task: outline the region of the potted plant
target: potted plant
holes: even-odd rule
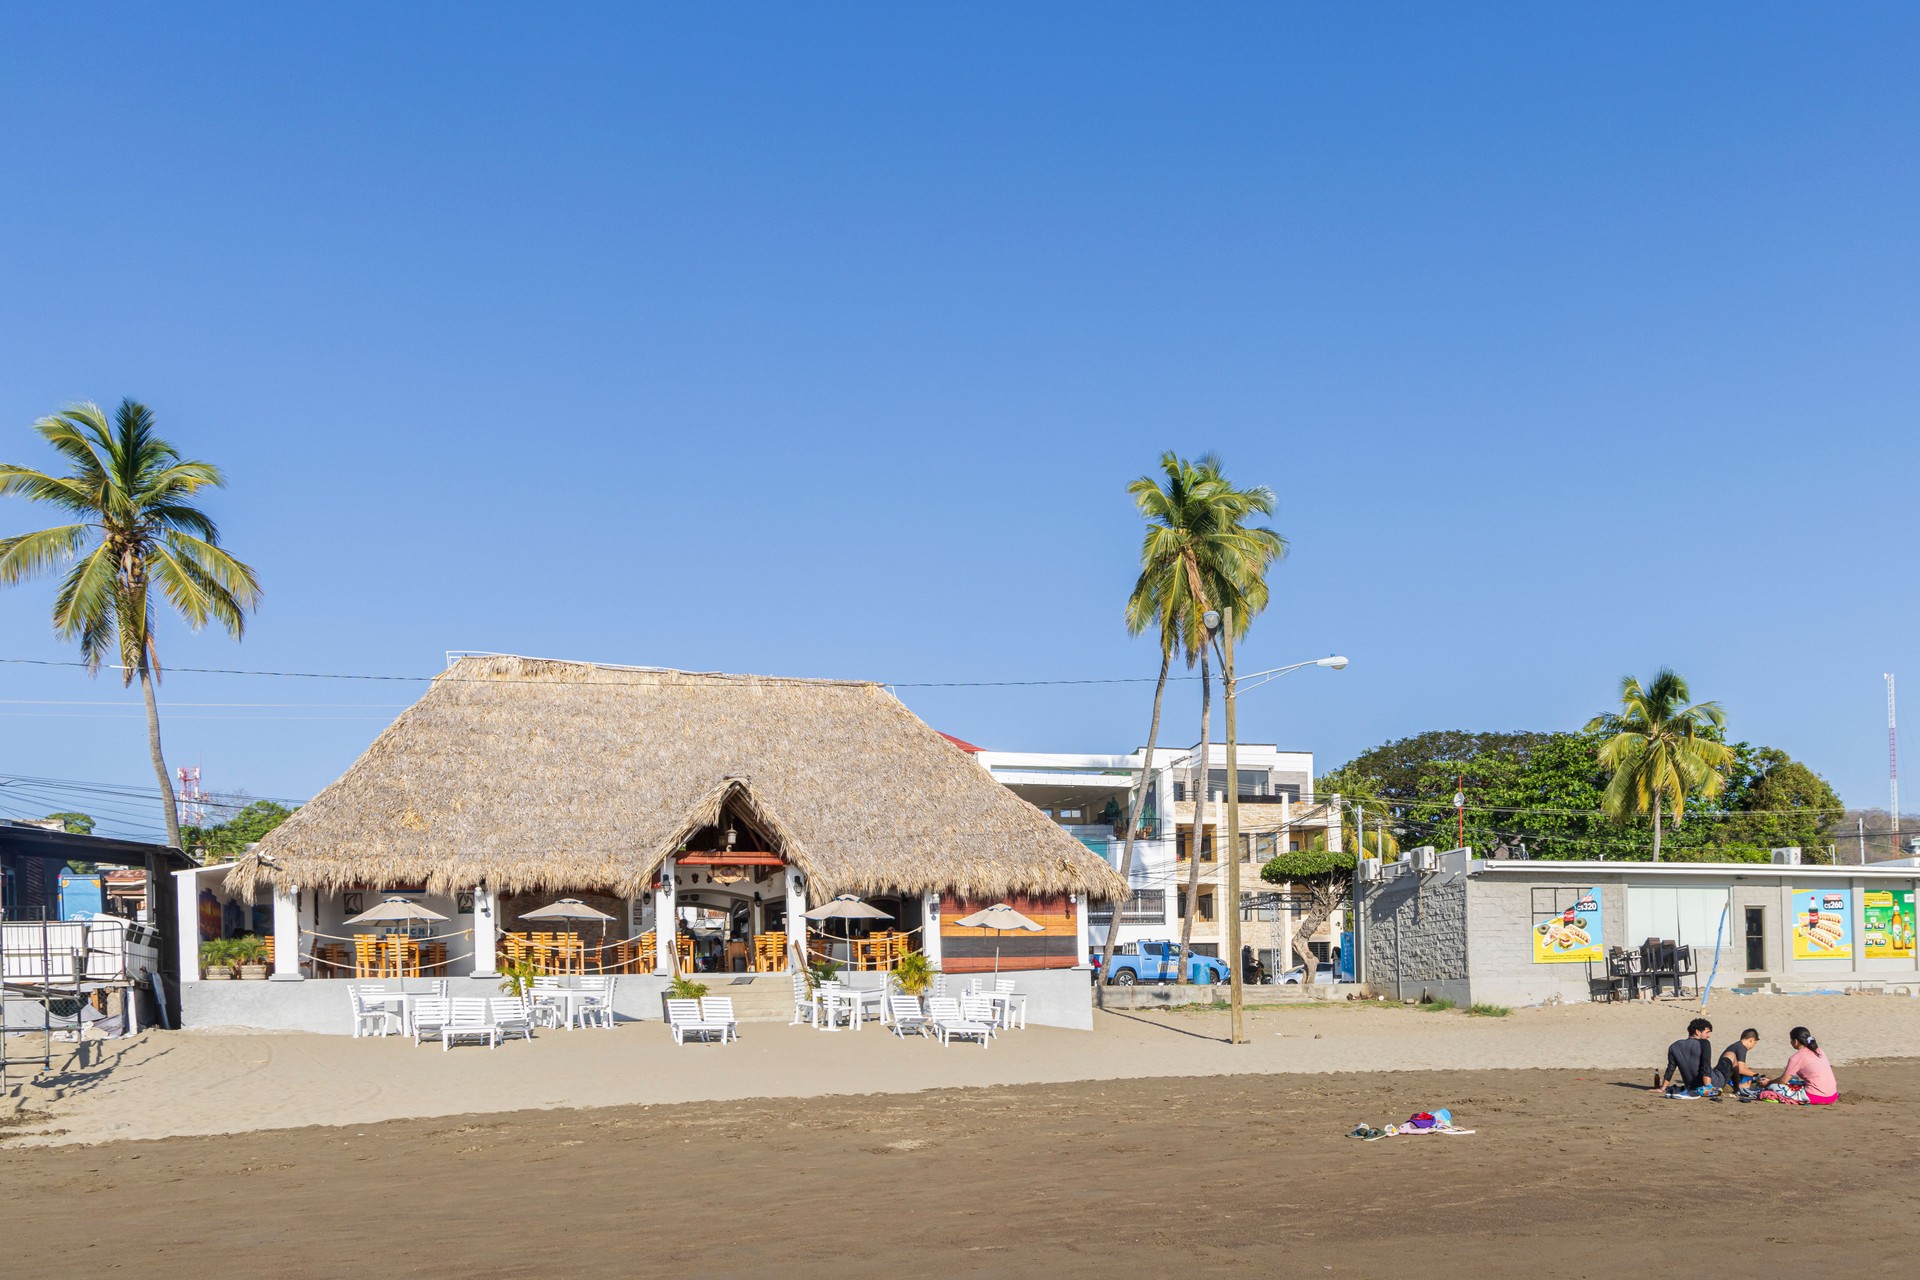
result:
[[[667,1021],[666,1000],[698,1000],[707,994],[708,986],[685,974],[676,973],[662,995],[662,1020]]]
[[[252,935],[233,940],[235,957],[239,967],[239,976],[245,980],[266,980],[270,974],[266,959],[266,944],[260,937]]]
[[[894,970],[894,980],[902,994],[919,998],[925,996],[932,987],[935,971],[931,962],[924,952],[915,950],[904,956]]]
[[[200,959],[203,970],[203,978],[207,980],[230,980],[233,976],[234,953],[231,939],[212,939],[202,943],[200,947]]]
[[[498,966],[502,979],[499,988],[502,992],[517,998],[525,997],[532,987],[532,979],[542,972],[531,960],[523,959],[511,960]]]

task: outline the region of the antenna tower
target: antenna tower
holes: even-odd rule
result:
[[[201,826],[205,824],[207,798],[200,785],[201,771],[199,767],[182,767],[177,769],[179,783],[178,802],[180,823],[185,826]]]

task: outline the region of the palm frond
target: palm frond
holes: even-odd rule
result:
[[[10,586],[49,570],[75,556],[86,542],[92,526],[82,524],[56,527],[0,539],[0,586]]]

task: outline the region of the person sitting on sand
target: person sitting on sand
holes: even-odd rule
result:
[[[1665,1071],[1657,1075],[1652,1090],[1658,1092],[1667,1089],[1668,1082],[1678,1075],[1680,1089],[1691,1091],[1707,1088],[1713,1084],[1713,1061],[1711,1045],[1712,1024],[1706,1018],[1695,1018],[1687,1026],[1687,1037],[1670,1044]]]
[[[1759,1033],[1753,1027],[1742,1031],[1738,1039],[1724,1048],[1716,1064],[1716,1077],[1721,1086],[1735,1090],[1756,1089],[1767,1084],[1766,1078],[1748,1066],[1747,1057],[1759,1041]]]
[[[1789,1031],[1789,1038],[1794,1050],[1774,1087],[1783,1089],[1796,1101],[1802,1100],[1797,1094],[1804,1090],[1804,1102],[1814,1105],[1831,1105],[1838,1100],[1837,1080],[1830,1063],[1807,1028],[1801,1025]]]

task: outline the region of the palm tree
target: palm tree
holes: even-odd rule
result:
[[[1181,938],[1183,957],[1189,945],[1197,906],[1199,861],[1205,826],[1211,694],[1208,630],[1202,618],[1208,610],[1233,607],[1236,638],[1243,636],[1270,598],[1264,576],[1271,564],[1285,554],[1286,540],[1269,528],[1247,526],[1247,519],[1273,512],[1276,496],[1266,486],[1238,490],[1224,477],[1218,457],[1209,453],[1192,463],[1169,451],[1160,458],[1161,478],[1142,476],[1128,487],[1147,525],[1141,549],[1141,571],[1126,610],[1129,631],[1136,634],[1150,624],[1160,628],[1163,659],[1161,681],[1156,690],[1153,732],[1156,736],[1161,698],[1171,657],[1178,652],[1190,667],[1199,663],[1202,683],[1202,728],[1193,841]],[[1131,869],[1131,842],[1123,854],[1122,875]],[[1180,981],[1188,981],[1190,971],[1183,962]],[[1109,960],[1114,931],[1109,927]]]
[[[1689,705],[1690,691],[1685,679],[1663,667],[1644,689],[1633,675],[1621,678],[1621,712],[1594,718],[1586,731],[1612,734],[1599,748],[1598,761],[1613,773],[1602,799],[1603,809],[1619,821],[1650,811],[1653,818],[1653,862],[1660,860],[1663,812],[1670,808],[1675,823],[1683,822],[1685,801],[1695,793],[1711,797],[1725,787],[1727,777],[1720,771],[1734,758],[1731,749],[1716,736],[1724,729],[1724,714],[1716,702]]]
[[[195,632],[213,620],[238,639],[243,634],[245,613],[256,606],[262,593],[253,570],[221,548],[216,526],[194,501],[199,490],[224,485],[220,471],[210,463],[183,459],[175,447],[158,436],[150,408],[124,399],[110,424],[98,406],[86,402],[33,424],[72,469],[58,477],[28,467],[0,464],[0,496],[16,494],[66,510],[79,521],[0,540],[0,586],[8,586],[73,561],[56,594],[52,621],[61,638],[77,640],[90,674],[110,659],[117,661],[127,686],[139,680],[147,717],[150,754],[161,794],[169,846],[180,847],[178,814],[162,750],[153,685],[159,674],[151,588],[155,585]]]

